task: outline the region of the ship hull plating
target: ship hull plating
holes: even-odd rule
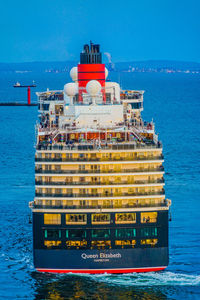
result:
[[[43,272],[68,273],[68,272],[75,273],[119,273],[142,272],[159,271],[165,269],[168,264],[168,247],[163,247],[159,248],[137,249],[126,249],[96,250],[55,250],[34,250],[34,263],[37,270]]]

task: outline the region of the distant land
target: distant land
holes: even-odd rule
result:
[[[176,72],[185,73],[193,73],[200,74],[200,63],[194,62],[177,61],[161,60],[150,60],[146,61],[124,62],[118,62],[114,63],[112,62],[105,64],[109,71],[118,72],[152,72],[173,73],[178,73]],[[74,66],[79,62],[73,61],[63,61],[59,62],[55,62],[36,62],[14,63],[0,63],[0,72],[15,72],[19,73],[32,72],[42,72],[59,73],[68,72]]]

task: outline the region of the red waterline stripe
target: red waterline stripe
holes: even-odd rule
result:
[[[118,269],[70,269],[48,269],[36,268],[37,271],[41,272],[60,273],[86,273],[90,274],[115,273],[128,273],[137,272],[135,273],[143,272],[147,272],[160,271],[165,269],[167,267],[165,266],[162,267],[138,268]]]

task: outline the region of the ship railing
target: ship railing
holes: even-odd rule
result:
[[[33,202],[29,203],[29,207],[33,208],[44,209],[122,209],[139,208],[143,208],[162,207],[168,207],[168,205],[166,201],[163,202],[151,204],[141,204],[127,205],[129,204],[121,205],[111,205],[113,204],[107,205],[98,205],[94,206],[90,205],[53,205],[46,205],[36,204]]]
[[[35,181],[35,184],[38,185],[46,185],[50,186],[59,185],[63,186],[70,185],[81,185],[85,186],[92,185],[100,185],[98,186],[105,185],[116,185],[120,186],[121,185],[142,184],[149,184],[164,183],[164,179],[159,179],[161,180],[158,180],[134,181],[109,182],[98,182],[100,181],[94,182],[86,182],[82,181],[78,182],[55,182]]]
[[[67,194],[61,193],[41,193],[37,192],[35,193],[36,197],[61,197],[74,198],[97,197],[114,197],[133,196],[141,196],[158,195],[165,195],[165,191],[163,189],[162,191],[154,192],[136,193],[105,193],[99,194],[101,193],[95,194],[90,194],[84,193],[86,194],[66,193]]]
[[[96,105],[100,106],[111,105],[118,105],[122,104],[121,99],[120,100],[116,102],[116,101],[114,102],[113,100],[112,104],[110,101],[104,102],[102,101],[102,97],[97,98],[95,99]],[[80,102],[77,100],[73,100],[73,104],[75,105],[82,106],[90,106],[92,103],[91,97],[84,97],[84,102]]]
[[[85,131],[89,133],[91,129],[93,129],[100,133],[105,132],[109,133],[111,132],[115,132],[115,131],[119,132],[120,130],[124,132],[124,127],[126,133],[131,133],[131,131],[137,131],[139,135],[144,132],[148,132],[149,130],[154,131],[155,126],[153,122],[147,122],[140,119],[140,121],[133,119],[134,120],[111,124],[113,125],[109,127],[100,127],[96,125],[95,126],[85,127]],[[58,129],[60,134],[64,134],[83,133],[83,128],[74,123],[69,126],[63,125],[59,126],[59,124],[50,124],[49,120],[45,119],[45,122],[42,122],[38,123],[37,128],[39,132],[43,132],[45,136],[46,135],[50,135],[53,128],[54,129]],[[116,140],[122,142],[127,142],[127,140],[126,139],[121,137]],[[110,141],[109,137],[106,141],[106,142],[110,143]],[[65,143],[68,140],[64,140]],[[129,140],[130,143],[133,140]]]
[[[142,95],[138,96],[134,95],[130,95],[122,94],[120,95],[120,99],[123,103],[123,100],[137,100],[139,102],[143,102],[143,98]]]
[[[157,168],[151,168],[133,169],[129,169],[123,170],[125,169],[115,170],[76,170],[48,170],[36,169],[35,172],[37,174],[104,174],[109,173],[107,174],[122,173],[136,173],[155,172],[159,172],[164,171],[164,167],[162,166],[161,166]]]
[[[130,99],[134,99],[138,100],[143,99],[143,92],[134,91],[124,90],[123,91],[122,90],[120,94],[120,98],[121,100]]]
[[[79,143],[78,145],[74,144],[65,145],[61,144],[42,144],[38,144],[36,147],[37,150],[42,150],[40,151],[47,150],[66,150],[70,151],[72,150],[81,151],[85,151],[104,150],[124,150],[143,149],[153,149],[162,148],[162,144],[159,142],[156,144],[152,142],[153,143],[148,144],[142,143],[129,143],[125,144],[121,143],[115,143],[109,144],[105,143],[105,144],[98,145],[83,143]]]
[[[162,155],[158,156],[140,157],[135,158],[137,159],[127,158],[102,158],[104,159],[98,158],[80,158],[74,159],[68,158],[70,159],[64,158],[51,158],[53,159],[47,158],[37,158],[36,156],[35,161],[38,162],[92,162],[90,161],[97,162],[102,162],[111,161],[109,162],[116,161],[135,161],[142,160],[140,161],[151,160],[157,160],[162,159],[165,157]]]

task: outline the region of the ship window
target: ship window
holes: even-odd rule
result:
[[[55,165],[55,171],[60,171],[61,169],[61,165]]]
[[[145,213],[141,213],[141,223],[153,223],[157,222],[157,212],[143,212]]]
[[[131,223],[136,223],[136,213],[118,213],[116,214],[115,215],[115,222],[116,224]]]
[[[58,247],[61,245],[61,241],[56,241],[52,240],[54,241],[49,240],[45,240],[44,243],[44,244],[47,248]]]
[[[140,102],[136,103],[131,103],[132,109],[140,109],[142,105],[142,103]]]
[[[69,229],[71,230],[66,230],[66,238],[86,238],[86,232],[85,230],[77,229]]]
[[[45,153],[45,159],[51,159],[51,153]]]
[[[119,228],[121,229],[116,229],[115,233],[115,237],[118,238],[131,238],[136,236],[136,229],[134,228]]]
[[[70,188],[66,190],[68,196],[72,195],[73,193],[73,189]]]
[[[49,225],[53,224],[58,225],[62,224],[61,223],[61,214],[44,214],[44,224]]]
[[[92,214],[92,224],[109,224],[110,222],[110,214]]]
[[[141,245],[149,245],[153,246],[157,244],[158,243],[158,239],[142,239],[141,241]]]
[[[86,248],[87,244],[87,241],[83,240],[84,241],[79,241],[80,240],[76,241],[66,241],[66,246],[69,248],[77,248],[77,249],[81,247],[82,248]]]
[[[111,103],[111,93],[106,93],[106,103]]]
[[[52,194],[52,189],[48,188],[46,188],[46,194]],[[41,191],[38,192],[42,193],[42,191],[42,189],[38,189],[41,190]]]
[[[81,224],[86,224],[87,222],[87,215],[85,214],[66,214],[66,224],[76,224],[74,225]]]
[[[136,244],[136,240],[116,240],[115,243],[116,246],[120,246],[124,247],[125,246],[130,246],[128,247],[132,246],[132,247]]]
[[[105,240],[100,240],[98,241],[91,241],[91,246],[92,250],[94,248],[102,248],[100,249],[105,248],[111,248],[111,241]]]
[[[92,188],[91,191],[92,196],[93,195],[97,195],[98,193],[96,188]]]
[[[43,104],[43,110],[44,110],[48,111],[49,109],[49,104]]]
[[[47,229],[49,230],[45,230],[44,233],[45,238],[52,238],[56,239],[61,238],[61,230],[53,229]]]
[[[110,238],[110,230],[106,229],[93,229],[92,232],[92,238]]]
[[[155,227],[149,227],[145,228],[141,228],[141,236],[144,237],[152,237],[150,236],[154,237],[157,236],[157,228]]]
[[[85,165],[79,165],[79,171],[84,171],[85,169]]]
[[[117,133],[116,136],[117,138],[121,138],[121,133]]]
[[[62,193],[62,189],[58,188],[55,189],[55,194],[61,195],[60,194]]]
[[[85,177],[80,177],[80,182],[85,182]]]

